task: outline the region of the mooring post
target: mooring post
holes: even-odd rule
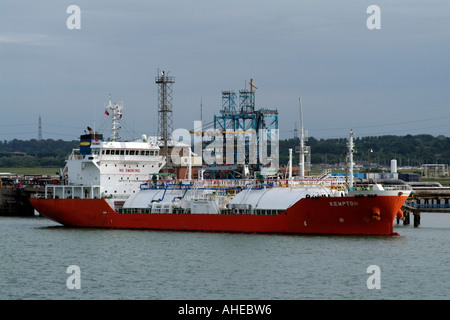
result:
[[[414,216],[414,227],[418,227],[420,224],[420,212],[418,212],[416,213],[415,211]]]
[[[405,211],[404,216],[403,224],[405,225],[409,225],[410,223],[410,213],[409,211]]]

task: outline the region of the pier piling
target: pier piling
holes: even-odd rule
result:
[[[404,214],[403,226],[404,225],[409,225],[410,223],[410,213],[409,211],[405,211]]]
[[[414,214],[413,212],[414,218],[414,227],[418,227],[420,224],[420,212],[415,212]]]

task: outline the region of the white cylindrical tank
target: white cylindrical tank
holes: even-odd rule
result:
[[[391,162],[391,173],[397,173],[397,161],[394,159],[392,159]]]

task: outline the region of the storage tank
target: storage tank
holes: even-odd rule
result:
[[[391,173],[397,173],[397,161],[394,159],[392,159],[391,162]]]

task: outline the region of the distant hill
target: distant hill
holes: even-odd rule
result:
[[[450,138],[442,136],[422,135],[392,136],[394,135],[359,137],[355,138],[355,145],[356,151],[354,158],[357,163],[367,164],[370,156],[370,161],[372,165],[376,163],[389,166],[391,159],[397,159],[398,166],[418,166],[424,163],[450,163]],[[14,140],[0,142],[0,167],[6,168],[11,167],[62,167],[66,158],[73,148],[79,147],[79,140],[68,141],[48,139],[39,141],[35,140]],[[344,163],[348,140],[344,138],[328,139],[317,139],[310,137],[306,144],[311,147],[311,163],[316,164],[333,164]],[[298,156],[295,152],[295,147],[299,145],[299,139],[289,139],[279,141],[280,165],[285,165],[288,161],[289,148],[294,149],[294,166],[298,161]]]
[[[367,164],[370,158],[370,164],[390,165],[390,159],[396,159],[399,166],[419,166],[424,163],[442,163],[446,164],[450,163],[450,138],[443,136],[434,137],[431,135],[417,135],[395,136],[391,135],[360,137],[355,138],[355,147],[356,151],[354,158],[356,162]],[[311,162],[314,164],[335,164],[345,162],[345,154],[347,150],[348,139],[341,138],[333,139],[321,139],[309,138],[306,144],[311,147]],[[280,140],[280,165],[288,163],[288,148],[295,150],[295,146],[299,145],[299,139]],[[298,154],[294,155],[298,160]]]
[[[0,167],[6,168],[29,167],[60,167],[64,166],[64,161],[73,148],[79,147],[79,141],[68,141],[48,139],[37,141],[36,139],[28,140],[15,140],[0,142]]]

